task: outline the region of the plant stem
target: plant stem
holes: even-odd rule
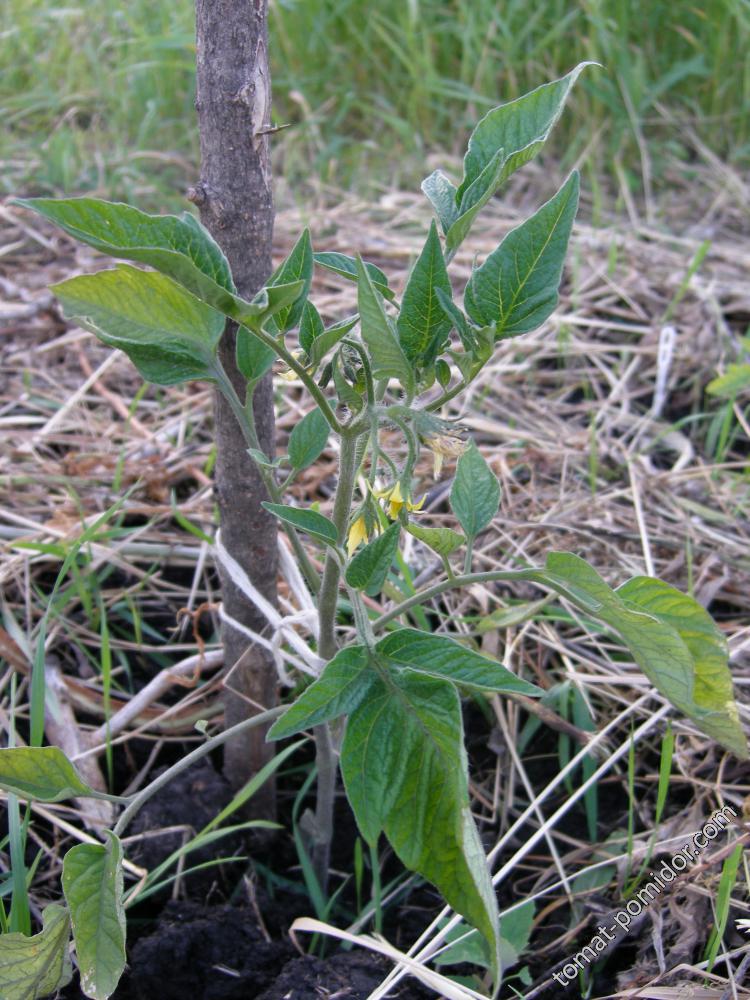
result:
[[[263,330],[233,318],[253,335],[274,352],[301,380],[320,409],[332,430],[341,435],[344,429],[336,417],[328,401],[320,388],[304,367],[285,347],[281,342]]]
[[[414,595],[379,617],[371,625],[373,632],[381,631],[387,624],[413,608],[449,590],[458,589],[477,583],[482,583],[502,581],[527,581],[538,582],[545,586],[544,580],[539,579],[539,571],[532,569],[511,571],[489,571],[481,573],[467,574],[452,577]]]
[[[247,406],[243,406],[231,382],[221,366],[217,364],[215,372],[218,388],[227,401],[238,422],[244,437],[250,448],[261,452],[252,412],[252,398]],[[311,563],[294,527],[285,523],[284,527],[298,562],[301,567],[307,582],[315,595],[320,589],[320,578]],[[271,471],[256,463],[258,470],[269,495],[275,503],[283,503],[283,493],[277,484]]]
[[[240,733],[271,722],[286,710],[286,706],[278,706],[242,721],[207,740],[173,765],[133,797],[121,814],[113,830],[116,836],[121,837],[127,827],[146,802],[156,794],[179,774],[197,761]]]
[[[314,728],[317,776],[316,817],[316,841],[313,851],[313,867],[322,891],[326,893],[333,831],[333,817],[337,779],[337,762],[329,726],[324,724]],[[324,661],[332,659],[336,652],[335,625],[340,577],[340,565],[334,553],[328,552],[326,559],[318,604],[319,634],[319,654]],[[340,440],[339,476],[333,512],[333,521],[337,529],[339,546],[344,546],[357,473],[357,436],[346,432]]]

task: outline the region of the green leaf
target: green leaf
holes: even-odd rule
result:
[[[277,353],[261,341],[246,326],[238,326],[236,333],[236,360],[237,366],[242,375],[251,383],[255,383],[265,375],[272,367],[277,357]]]
[[[166,274],[197,296],[219,307],[217,301],[232,302],[235,290],[228,262],[217,244],[205,228],[188,212],[179,217],[171,215],[153,216],[127,205],[89,198],[60,199],[16,199],[16,203],[41,215],[75,238],[110,256],[139,262]]]
[[[467,540],[460,534],[448,528],[430,528],[411,522],[407,526],[406,530],[421,541],[440,556],[447,557]]]
[[[309,357],[311,354],[314,341],[324,332],[324,326],[323,321],[315,305],[308,299],[305,303],[301,314],[299,334],[299,342],[301,347]]]
[[[497,955],[499,947],[497,906],[484,853],[470,810],[466,757],[463,745],[463,729],[458,695],[453,685],[406,669],[376,680],[366,698],[350,713],[341,752],[341,766],[348,797],[364,839],[374,847],[382,830],[404,865],[434,883],[450,905],[482,933],[490,945],[490,954]]]
[[[468,188],[464,195],[455,221],[451,226],[446,236],[446,251],[452,256],[465,238],[478,214],[496,192],[502,182],[505,164],[504,151],[499,149],[480,174]]]
[[[59,904],[49,904],[42,913],[43,929],[36,935],[28,936],[15,932],[0,935],[0,996],[5,1000],[34,1000],[52,995],[69,983],[72,977],[72,966],[69,955],[70,921],[68,912]]]
[[[377,643],[376,651],[393,664],[404,666],[428,675],[445,679],[462,686],[476,690],[519,693],[532,697],[539,697],[544,693],[541,689],[510,672],[496,661],[477,653],[449,638],[409,628],[403,628],[393,632]]]
[[[324,330],[313,342],[310,355],[310,359],[313,365],[317,366],[334,346],[356,326],[359,316],[353,316],[340,321]]]
[[[741,756],[748,757],[747,742],[739,717],[733,694],[732,678],[728,666],[728,651],[726,639],[706,610],[692,598],[658,579],[647,577],[636,577],[617,588],[615,594],[629,607],[636,608],[656,617],[660,623],[673,629],[684,643],[693,661],[693,681],[692,700],[684,705],[674,704],[695,720],[703,731]],[[649,664],[649,669],[642,668],[656,686],[670,684],[669,675],[657,681],[653,665]]]
[[[213,368],[217,347],[225,326],[224,316],[198,299],[165,275],[121,265],[114,269],[69,279],[51,287],[62,303],[67,316],[89,329],[107,345],[124,351],[146,379],[158,384],[169,385],[188,380],[213,378]]]
[[[334,523],[323,515],[314,510],[304,509],[267,502],[263,502],[262,506],[281,520],[310,535],[330,545],[337,545],[338,532]]]
[[[285,285],[295,282],[302,281],[302,286],[298,295],[291,303],[276,311],[273,321],[275,328],[282,333],[291,329],[299,323],[312,281],[313,267],[313,252],[310,233],[306,227],[288,256],[272,276],[268,283],[269,288],[278,285]]]
[[[88,198],[65,199],[18,199],[16,203],[34,211],[56,224],[73,237],[111,256],[144,264],[171,278],[202,301],[237,321],[259,326],[290,301],[298,298],[304,286],[295,282],[270,292],[268,288],[262,289],[250,303],[237,295],[228,264],[220,248],[205,228],[191,214],[152,216],[126,205]]]
[[[352,587],[358,590],[363,590],[370,596],[375,596],[380,592],[397,553],[401,526],[397,520],[380,535],[357,552],[346,569],[346,582]]]
[[[451,326],[457,330],[460,339],[465,350],[473,354],[477,346],[477,339],[476,332],[472,329],[463,313],[454,303],[450,294],[446,295],[440,288],[436,292],[437,299],[446,316],[451,321]]]
[[[43,747],[19,747],[0,750],[0,788],[32,801],[57,802],[79,796],[102,798],[102,794],[89,787],[81,778],[73,765],[57,746]]]
[[[563,78],[544,85],[518,99],[490,110],[479,122],[470,137],[464,161],[464,177],[456,193],[456,204],[463,209],[466,194],[500,150],[504,150],[504,167],[497,180],[497,187],[514,172],[533,158],[540,150],[562,112],[570,90],[583,69],[594,63],[582,62]]]
[[[123,852],[119,839],[107,830],[107,845],[84,843],[72,847],[63,858],[62,887],[70,911],[76,952],[81,978],[81,986],[85,995],[96,1000],[105,1000],[114,993],[126,963],[126,925],[123,901]]]
[[[224,310],[228,316],[253,329],[261,328],[271,319],[291,306],[298,300],[304,291],[305,283],[302,279],[283,284],[279,283],[266,286],[259,291],[249,304],[238,298],[230,310]]]
[[[466,535],[473,539],[489,525],[499,509],[500,493],[499,483],[474,443],[470,442],[468,447],[459,458],[450,496],[451,507]]]
[[[412,369],[404,354],[385,313],[381,297],[375,288],[359,257],[357,261],[358,275],[358,306],[360,317],[362,338],[370,356],[373,375],[378,379],[396,378],[409,393],[413,392],[414,380]]]
[[[437,297],[437,289],[441,290],[447,297],[451,297],[451,287],[435,222],[433,220],[425,245],[411,272],[405,289],[397,322],[397,328],[400,344],[408,360],[415,363],[422,369],[429,367],[440,352],[451,329],[452,321],[448,319]]]
[[[441,171],[437,170],[422,181],[421,189],[432,205],[439,221],[444,234],[447,235],[458,215],[456,207],[456,187]]]
[[[528,946],[533,926],[535,914],[535,906],[533,900],[529,900],[523,906],[519,907],[502,917],[500,926],[502,966],[504,970],[517,964],[522,954]]]
[[[728,365],[725,374],[714,379],[706,386],[706,393],[726,399],[733,399],[744,390],[750,387],[750,364],[742,364],[734,363]]]
[[[548,556],[544,571],[535,572],[534,577],[613,629],[627,646],[635,661],[658,690],[677,708],[694,721],[700,729],[742,758],[750,756],[733,695],[725,639],[709,615],[696,601],[660,580],[648,577],[637,577],[613,591],[592,567],[574,554],[555,552]]]
[[[529,219],[508,234],[498,247],[478,269],[473,270],[465,291],[464,304],[468,314],[474,322],[482,326],[496,324],[496,339],[531,331],[539,326],[552,312],[557,304],[563,264],[578,203],[579,183],[578,173],[574,171],[554,197]]]
[[[316,406],[298,423],[294,427],[290,435],[288,448],[289,458],[293,468],[297,470],[306,469],[314,463],[326,446],[330,429],[327,421],[321,411]]]
[[[320,252],[313,255],[315,263],[353,282],[357,282],[357,259],[337,252]],[[384,272],[374,264],[367,262],[363,262],[374,286],[386,299],[393,300],[394,294],[388,285],[388,279]]]
[[[321,674],[274,724],[268,732],[268,741],[285,738],[353,711],[367,695],[377,676],[368,659],[367,650],[361,646],[351,646],[340,650],[326,666]]]

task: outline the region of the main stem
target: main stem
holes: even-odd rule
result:
[[[314,728],[316,748],[317,787],[315,827],[316,839],[313,851],[313,865],[321,890],[326,893],[333,831],[333,820],[338,766],[329,725],[324,724]],[[319,655],[325,661],[332,659],[337,649],[335,627],[340,577],[340,566],[335,554],[329,550],[326,559],[318,603],[319,637]],[[340,439],[339,476],[332,519],[337,529],[339,547],[344,546],[355,485],[357,468],[357,436],[345,432]]]

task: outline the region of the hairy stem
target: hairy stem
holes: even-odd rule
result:
[[[374,633],[382,630],[386,625],[411,609],[447,591],[470,586],[476,583],[524,581],[540,582],[544,586],[544,581],[539,579],[539,572],[533,569],[511,571],[494,571],[456,576],[445,580],[412,596],[382,615],[372,623],[372,629]]]
[[[286,706],[279,706],[248,718],[212,737],[178,761],[133,797],[121,814],[113,830],[116,836],[121,837],[133,818],[148,801],[179,774],[197,761],[240,733],[270,723],[286,710]]]
[[[337,779],[337,762],[329,726],[325,724],[314,728],[316,749],[317,783],[316,814],[316,841],[313,852],[313,866],[322,891],[326,892],[333,830],[333,817]],[[340,566],[335,554],[329,551],[326,558],[318,605],[319,629],[319,654],[326,662],[336,654],[335,624],[340,576]],[[345,433],[341,438],[341,449],[339,463],[339,476],[332,519],[337,529],[339,546],[344,546],[357,473],[357,436]]]

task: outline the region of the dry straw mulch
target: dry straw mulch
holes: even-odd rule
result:
[[[704,397],[705,385],[734,355],[750,320],[749,245],[743,241],[737,176],[731,175],[682,215],[678,235],[672,206],[670,225],[642,221],[632,200],[625,199],[631,217],[576,227],[559,309],[540,331],[502,344],[472,391],[443,413],[471,433],[503,483],[501,514],[476,548],[475,569],[488,570],[541,562],[551,548],[585,555],[612,585],[646,572],[692,592],[715,616],[727,636],[742,718],[750,719],[750,481],[746,472],[750,429],[740,401],[731,406]],[[213,531],[211,393],[204,385],[145,390],[127,359],[64,322],[46,286],[57,279],[101,264],[103,260],[8,204],[0,210],[0,585],[2,596],[0,727],[8,729],[12,697],[19,715],[25,715],[32,641],[67,546],[116,503],[121,504],[85,545],[78,588],[69,584],[49,623],[48,666],[75,732],[71,747],[91,761],[104,738],[104,696],[97,668],[101,639],[99,601],[108,610],[115,686],[110,699],[114,740],[152,739],[155,762],[164,740],[195,737],[194,722],[219,712],[221,650],[204,645],[188,614],[218,600],[209,544],[185,527],[186,521],[209,536]],[[547,688],[566,679],[584,695],[595,729],[608,731],[593,743],[601,781],[615,786],[622,803],[616,822],[627,816],[626,754],[633,731],[644,759],[659,743],[668,707],[610,640],[590,633],[573,613],[561,624],[540,608],[529,622],[506,618],[480,631],[483,647]],[[516,707],[497,701],[496,767],[474,785],[476,812],[497,835],[498,882],[512,873],[534,843],[541,844],[523,864],[525,893],[565,901],[572,875],[600,860],[585,843],[553,829],[574,803],[557,778],[541,789],[533,787],[515,747],[522,722]],[[302,224],[310,224],[316,248],[358,252],[383,267],[400,292],[429,221],[428,205],[413,195],[387,192],[375,206],[322,194],[314,208],[281,212],[276,227],[277,254],[283,256]],[[750,786],[746,772],[678,717],[674,783],[684,803],[657,832],[659,845],[695,829],[719,805],[729,803],[740,813]],[[706,927],[718,866],[695,879],[695,891],[654,925],[656,948],[645,932],[639,972],[622,976],[622,988],[654,981],[695,956],[697,944],[685,929]],[[452,269],[458,286],[468,277],[474,254],[484,257],[547,189],[548,179],[532,170],[531,179],[483,215]],[[476,618],[541,594],[491,586],[436,601],[434,609],[447,630],[476,633]],[[312,295],[327,320],[355,311],[355,286],[318,274]],[[331,451],[292,488],[297,501],[329,503],[336,457]],[[446,502],[451,469],[436,483],[426,457],[417,493],[427,492],[425,521],[450,523]],[[278,449],[309,404],[296,384],[279,380]],[[639,782],[637,851],[643,851],[653,824],[653,755]],[[429,553],[411,538],[406,553],[417,583],[431,580],[436,569]],[[573,949],[574,936],[549,943],[550,964]],[[711,247],[695,275],[688,268],[706,237]],[[71,811],[61,806],[45,809],[61,830]],[[722,421],[731,433],[717,459],[717,429]],[[735,904],[750,909],[740,881]],[[291,606],[295,597],[282,584],[282,598]],[[51,855],[58,845],[39,840]]]

